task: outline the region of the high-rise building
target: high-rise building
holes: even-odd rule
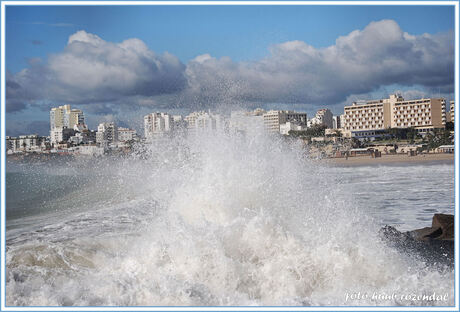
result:
[[[339,116],[333,116],[332,121],[332,129],[340,129],[341,127],[341,115]]]
[[[83,111],[79,109],[71,109],[71,105],[64,105],[54,108],[52,108],[50,112],[50,130],[59,127],[65,127],[73,129],[75,125],[81,124],[85,123]]]
[[[136,130],[131,129],[127,128],[119,127],[118,130],[118,141],[123,142],[131,141],[135,139],[137,136]]]
[[[86,127],[85,124],[84,115],[82,111],[78,109],[71,109],[71,105],[64,105],[50,109],[50,140],[53,145],[67,140],[71,136],[75,134],[74,127]]]
[[[107,146],[114,143],[118,142],[118,130],[116,124],[113,122],[105,122],[98,125],[98,129],[96,135],[96,141],[99,146]]]
[[[289,122],[294,122],[299,125],[307,125],[307,113],[302,113],[291,111],[271,110],[263,114],[265,128],[270,132],[280,132],[280,125]]]
[[[384,99],[361,102],[355,102],[350,106],[345,106],[344,111],[342,128],[346,131],[383,130],[389,128],[406,128],[413,127],[422,132],[434,128],[443,128],[446,122],[445,103],[445,99],[428,99],[404,100],[400,95],[390,95],[389,99]]]
[[[226,121],[224,117],[218,114],[214,114],[210,112],[201,111],[199,112],[193,112],[184,118],[187,123],[187,128],[190,133],[193,133],[205,131],[223,131],[226,127]]]
[[[173,116],[167,113],[161,113],[157,112],[155,113],[151,113],[144,116],[144,135],[147,139],[151,139],[156,135],[167,133],[173,131],[174,125],[174,120]]]
[[[450,116],[451,122],[455,123],[455,101],[451,100],[453,101],[450,101]]]
[[[311,125],[323,125],[327,127],[328,128],[333,128],[333,116],[332,112],[328,109],[322,109],[318,110],[315,116],[311,121]]]

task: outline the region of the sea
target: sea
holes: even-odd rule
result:
[[[258,132],[244,135],[206,134],[158,139],[150,144],[138,147],[131,156],[19,162],[8,160],[6,171],[6,306],[373,306],[454,306],[454,267],[435,263],[387,244],[378,231],[389,224],[402,231],[430,226],[434,213],[454,213],[454,163],[387,164],[346,167],[310,159],[302,144]]]

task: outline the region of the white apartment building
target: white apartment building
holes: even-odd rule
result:
[[[50,132],[50,142],[53,146],[59,143],[66,142],[73,136],[74,136],[76,132],[74,129],[70,129],[65,127],[54,127]]]
[[[291,111],[271,110],[263,114],[265,128],[270,132],[280,132],[280,125],[289,122],[295,122],[300,125],[307,125],[307,113],[302,113]]]
[[[52,108],[50,112],[50,130],[59,127],[66,127],[72,129],[76,125],[80,124],[84,124],[84,115],[82,111],[78,109],[71,109],[71,105],[64,105],[56,108]]]
[[[342,121],[343,121],[342,128],[347,131],[383,130],[389,128],[404,128],[413,127],[422,131],[434,128],[441,128],[445,126],[446,119],[445,106],[445,99],[430,99],[404,100],[400,95],[390,95],[390,98],[363,102],[355,102],[350,106],[345,106]]]
[[[167,113],[163,113],[155,112],[144,116],[144,135],[147,139],[151,139],[156,135],[167,133],[173,131],[174,127],[174,121],[173,116]]]
[[[137,131],[132,129],[120,127],[118,129],[118,141],[123,142],[125,142],[133,140],[137,137]]]
[[[18,137],[14,137],[6,136],[6,146],[7,152],[12,153],[31,151],[39,151],[45,147],[46,137],[42,137],[35,134],[30,135],[22,135]]]
[[[333,116],[332,121],[332,129],[340,129],[341,127],[341,119],[342,115],[340,116]]]
[[[105,147],[111,144],[118,142],[118,130],[116,124],[113,122],[105,122],[100,124],[99,123],[96,135],[96,142],[99,146],[103,146]]]
[[[450,116],[451,122],[455,123],[455,101],[451,100],[453,101],[450,101]]]
[[[201,112],[193,112],[184,118],[187,123],[187,128],[189,132],[193,133],[207,131],[207,132],[216,131],[224,131],[226,128],[226,121],[224,117],[218,114],[214,114],[209,112],[199,111]]]
[[[258,108],[253,111],[232,111],[229,122],[229,127],[230,131],[235,132],[243,132],[245,133],[251,130],[260,129],[264,129],[264,119],[263,114],[267,112],[262,109]]]
[[[327,127],[328,128],[333,128],[333,116],[332,112],[328,109],[322,109],[318,110],[315,116],[311,120],[311,125],[323,125]]]
[[[302,125],[295,122],[287,122],[285,123],[280,125],[280,133],[284,135],[289,135],[289,131],[300,131],[308,129],[306,125]]]

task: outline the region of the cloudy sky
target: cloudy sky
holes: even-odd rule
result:
[[[6,11],[6,135],[33,133],[47,134],[49,127],[49,108],[64,104],[83,109],[91,129],[100,121],[113,120],[122,125],[139,128],[143,114],[153,111],[168,111],[184,114],[191,110],[214,108],[228,110],[238,107],[254,107],[293,109],[306,112],[311,116],[319,108],[328,107],[336,114],[342,113],[344,105],[358,99],[380,98],[397,91],[407,98],[441,96],[454,99],[454,8],[449,6],[7,6]]]

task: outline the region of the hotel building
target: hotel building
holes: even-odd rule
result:
[[[405,100],[400,96],[390,94],[390,98],[363,102],[355,102],[350,106],[345,106],[344,110],[344,114],[342,119],[343,123],[342,127],[345,131],[352,132],[374,130],[383,130],[389,128],[407,128],[412,127],[418,129],[421,133],[434,128],[444,128],[446,122],[445,103],[445,99],[429,99]]]

